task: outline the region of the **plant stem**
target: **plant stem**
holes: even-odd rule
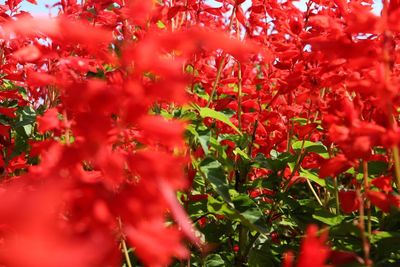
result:
[[[337,177],[335,177],[333,178],[334,188],[335,197],[336,207],[336,214],[339,215],[340,215],[340,206],[339,199],[338,184]]]
[[[391,57],[390,53],[390,49],[392,37],[390,32],[387,28],[383,35],[383,55],[384,85],[387,86],[391,82],[390,79],[392,72],[390,64]],[[400,191],[400,166],[399,151],[397,145],[392,146],[392,154],[395,167],[395,180],[396,186],[398,191]],[[382,21],[388,21],[388,2],[389,1],[385,0],[381,2],[383,7],[382,10]],[[395,126],[396,120],[392,115],[390,115],[388,119],[392,128]],[[388,107],[388,114],[392,113],[392,103]]]
[[[210,96],[206,106],[208,108],[213,100],[218,85],[221,77],[223,67],[224,67],[227,56],[228,55],[224,52],[221,56],[222,58],[218,67],[215,81],[214,82]],[[228,27],[229,31],[231,29],[233,24],[236,7],[234,7],[230,18],[230,22]]]
[[[364,254],[364,263],[367,267],[371,266],[371,261],[369,257],[370,247],[368,239],[365,232],[364,215],[364,201],[361,195],[360,190],[361,189],[357,189],[357,197],[359,198],[360,202],[359,213],[360,213],[358,226],[360,230],[360,232]]]
[[[398,191],[400,191],[400,163],[399,150],[396,144],[392,149],[392,153],[394,162],[395,172],[395,180],[396,186]]]
[[[366,192],[369,188],[368,175],[368,162],[365,160],[364,159],[362,163],[363,169],[363,175],[364,185],[364,189]],[[369,235],[370,235],[372,230],[371,219],[371,208],[370,201],[368,200],[366,200],[365,208],[367,209],[367,230]]]
[[[132,263],[131,263],[129,255],[129,251],[128,251],[126,243],[124,239],[122,238],[121,240],[121,244],[124,252],[125,260],[128,266],[128,267],[132,267]]]
[[[70,144],[70,129],[68,120],[66,111],[64,109],[63,116],[63,120],[65,127],[65,142],[68,147]]]
[[[303,137],[299,155],[298,156],[294,167],[289,178],[287,183],[284,188],[284,193],[288,189],[291,180],[294,176],[296,172],[301,166],[302,161],[306,155],[305,142],[310,139],[312,132],[313,131],[310,131],[307,137]],[[288,137],[287,152],[291,152],[290,151],[292,144],[292,137],[294,130],[294,121],[292,121],[292,126],[290,130],[288,132]],[[311,115],[312,101],[311,101],[308,109],[307,116],[307,122],[308,124],[311,120]]]
[[[323,206],[323,204],[321,200],[313,187],[311,183],[307,178],[306,181],[309,187],[316,199],[318,203],[322,206]]]
[[[242,113],[242,78],[241,65],[239,61],[237,62],[238,64],[238,109],[237,113],[238,115],[238,127],[241,132],[242,129],[241,115]]]
[[[200,174],[203,179],[204,183],[204,187],[202,187],[202,192],[200,193],[205,194],[207,189],[208,183],[207,178],[203,171],[201,170],[199,165],[196,160],[194,156],[192,154],[190,155],[191,161],[196,169]]]
[[[226,58],[226,54],[224,53],[222,56],[222,58],[218,67],[215,81],[214,82],[211,93],[209,97],[209,99],[207,103],[206,107],[209,107],[213,99],[216,92],[217,86],[218,86],[222,71],[223,67],[225,63]]]
[[[304,138],[301,145],[300,152],[296,160],[296,162],[294,167],[288,180],[288,181],[283,190],[283,192],[286,192],[288,190],[290,183],[291,180],[294,176],[296,172],[300,167],[302,161],[306,151],[305,149],[305,145],[306,139]],[[289,150],[291,148],[288,148],[288,152]]]
[[[246,255],[246,251],[248,240],[248,234],[249,232],[247,228],[242,225],[240,225],[238,226],[239,230],[239,248],[238,257],[236,263],[237,266],[243,266],[243,264],[246,260],[245,259]]]
[[[244,252],[244,257],[246,258],[250,252],[251,249],[254,244],[260,235],[260,233],[258,232],[254,235],[256,236],[252,236],[248,243],[246,248]]]
[[[248,147],[248,154],[251,158],[253,145],[254,144],[256,136],[256,132],[258,127],[259,122],[257,118],[254,124],[253,129],[253,130],[250,143]]]
[[[128,266],[128,267],[132,267],[133,266],[130,260],[129,253],[125,240],[125,238],[122,229],[122,223],[121,218],[117,218],[118,223],[119,227],[119,231],[121,232],[121,243],[122,249],[124,253],[125,260]]]

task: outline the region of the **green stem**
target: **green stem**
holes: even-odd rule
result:
[[[368,175],[368,162],[364,160],[363,160],[362,164],[363,168],[363,172],[364,188],[365,193],[369,188]],[[369,235],[370,235],[372,230],[371,219],[371,205],[369,200],[366,200],[365,207],[367,210],[367,230]]]
[[[306,151],[305,148],[305,139],[303,139],[302,142],[299,155],[298,156],[296,160],[296,161],[295,165],[287,182],[283,190],[283,192],[286,192],[288,190],[290,183],[291,180],[294,176],[296,172],[300,167],[301,163],[303,159],[303,157]],[[289,149],[289,147],[287,151],[291,151]]]
[[[124,239],[121,239],[121,244],[124,252],[125,260],[128,266],[128,267],[132,267],[133,266],[130,260],[129,253],[129,251],[128,251],[126,243]]]
[[[240,131],[242,127],[241,117],[242,111],[242,78],[241,65],[239,61],[238,62],[238,114],[238,127]]]
[[[225,64],[226,56],[224,53],[222,56],[222,60],[221,60],[217,70],[216,78],[214,82],[210,96],[208,101],[206,107],[209,107],[213,99],[216,92],[217,86],[218,86],[222,71],[224,64]]]
[[[395,171],[395,180],[396,186],[398,191],[400,191],[400,163],[399,150],[396,144],[394,147],[393,145],[392,151],[394,163]]]
[[[335,197],[336,207],[336,214],[339,215],[340,215],[340,206],[339,199],[338,184],[337,177],[335,177],[333,178],[334,188]]]
[[[318,203],[322,206],[323,206],[323,204],[321,200],[313,187],[311,183],[307,178],[306,181],[309,187],[316,199]]]
[[[129,253],[125,240],[125,239],[122,228],[122,222],[121,218],[118,217],[117,220],[119,228],[119,230],[121,234],[121,243],[122,249],[124,253],[126,264],[127,262],[128,267],[132,267],[133,266],[130,260]]]
[[[248,240],[248,234],[249,232],[247,228],[242,225],[240,225],[238,226],[239,230],[239,248],[238,257],[236,263],[237,266],[243,266],[243,263],[247,260],[245,259],[246,255],[246,252]]]
[[[385,86],[391,82],[390,78],[392,73],[391,64],[390,62],[392,58],[390,54],[392,43],[392,39],[390,36],[390,32],[387,28],[383,34],[383,51],[382,55],[383,55],[384,84]],[[392,156],[394,161],[395,169],[395,180],[396,186],[398,191],[400,191],[400,166],[399,151],[397,145],[392,146]],[[388,0],[383,0],[382,16],[382,21],[388,21]],[[391,113],[392,113],[392,103],[388,107],[388,114],[390,114],[388,120],[393,129],[394,125],[395,127],[396,120]]]
[[[364,201],[361,195],[360,190],[361,189],[357,189],[357,196],[360,200],[359,214],[359,221],[358,226],[360,230],[362,245],[364,253],[364,262],[365,266],[371,266],[371,261],[369,257],[370,251],[370,247],[369,242],[367,236],[365,232],[364,215]]]
[[[248,254],[249,254],[252,247],[260,235],[259,231],[258,233],[255,234],[255,236],[252,236],[248,243],[244,253],[244,257],[247,258]]]
[[[192,154],[190,155],[191,161],[193,164],[195,168],[200,174],[203,179],[204,183],[204,187],[202,187],[202,192],[200,193],[205,194],[207,189],[208,183],[207,178],[203,171],[200,168],[199,163],[198,165],[197,161],[193,155]]]
[[[223,66],[225,65],[225,61],[227,57],[227,55],[228,54],[224,53],[222,54],[222,58],[218,67],[215,81],[214,82],[210,96],[206,106],[208,108],[213,100],[218,85],[221,77]],[[234,19],[235,12],[236,10],[236,6],[235,6],[232,11],[231,17],[230,18],[230,22],[228,26],[229,31],[232,27]]]

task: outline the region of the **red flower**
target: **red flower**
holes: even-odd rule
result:
[[[146,266],[164,266],[170,264],[172,257],[181,258],[185,258],[189,255],[187,250],[180,241],[182,235],[176,228],[169,228],[165,229],[164,222],[161,220],[154,220],[150,221],[145,221],[139,224],[135,227],[130,227],[126,229],[127,236],[129,241],[135,248]]]
[[[307,227],[306,235],[301,244],[300,252],[296,267],[311,267],[309,266],[317,267],[329,267],[326,263],[330,254],[330,248],[325,244],[327,237],[327,232],[323,233],[319,238],[317,235],[318,227],[314,225],[311,225]],[[293,266],[293,258],[292,253],[286,253],[284,257],[284,261],[283,266],[288,267]]]
[[[306,233],[306,237],[302,241],[300,253],[297,265],[297,267],[310,267],[308,266],[320,267],[329,266],[325,264],[329,256],[330,251],[329,247],[325,244],[327,237],[327,232],[323,233],[320,237],[317,236],[318,228],[314,225],[310,225],[307,229]]]
[[[19,61],[24,62],[31,62],[36,60],[40,58],[41,56],[41,52],[39,48],[37,46],[33,45],[31,45],[21,48],[13,54],[14,58],[15,58]]]
[[[360,205],[360,201],[358,197],[357,198],[357,193],[354,191],[345,191],[341,190],[340,192],[339,190],[339,198],[341,206],[342,211],[345,213],[350,213],[358,210]]]
[[[392,177],[388,176],[384,176],[377,178],[373,179],[371,183],[375,186],[377,187],[386,193],[391,192],[393,189],[391,184],[392,182]]]
[[[17,108],[10,108],[0,107],[0,114],[4,115],[11,118],[15,118],[16,117],[15,110],[16,112]]]
[[[321,178],[325,178],[330,176],[333,177],[337,176],[340,173],[345,171],[350,168],[352,164],[344,155],[340,154],[333,158],[326,160],[324,160],[321,164],[320,168],[319,175]]]
[[[392,194],[385,194],[380,192],[374,191],[368,191],[366,196],[370,199],[371,203],[381,209],[383,212],[388,213],[392,207],[400,208],[400,196]]]
[[[37,118],[38,124],[38,128],[39,132],[43,133],[49,130],[56,129],[60,127],[60,121],[58,118],[58,112],[56,108],[51,108],[53,109],[48,109],[43,115],[43,116]]]
[[[356,253],[348,251],[340,251],[332,250],[330,254],[330,258],[333,265],[337,266],[338,265],[342,265],[351,263],[355,262],[362,263],[363,260],[359,257]]]

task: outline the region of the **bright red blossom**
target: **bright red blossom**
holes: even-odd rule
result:
[[[356,211],[358,211],[360,204],[360,200],[356,192],[357,191],[340,191],[339,193],[339,197],[341,208],[344,213],[350,213]]]

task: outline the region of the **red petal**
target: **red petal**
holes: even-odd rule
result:
[[[382,190],[383,191],[387,193],[392,191],[393,189],[391,184],[392,182],[392,177],[388,176],[384,176],[377,178],[373,179],[371,183],[375,186]]]
[[[390,202],[388,197],[389,196],[385,194],[380,192],[374,191],[368,191],[367,194],[368,199],[372,202],[371,203],[383,211],[383,212],[388,213],[390,210]]]
[[[341,208],[344,213],[350,213],[358,210],[360,205],[360,201],[358,197],[357,198],[357,193],[354,191],[340,191],[339,193],[339,197]]]
[[[41,56],[41,52],[37,46],[34,45],[31,45],[21,48],[13,54],[13,57],[19,61],[24,62],[31,62],[36,60],[40,58]]]
[[[58,118],[58,112],[56,108],[50,108],[52,109],[48,109],[43,115],[43,116],[37,118],[38,124],[38,128],[39,132],[43,133],[49,130],[59,128],[60,126],[60,121]]]
[[[321,163],[321,168],[319,174],[321,178],[325,178],[329,176],[334,177],[343,172],[349,169],[352,165],[349,161],[344,155],[341,154],[333,158],[326,160],[325,161]]]

